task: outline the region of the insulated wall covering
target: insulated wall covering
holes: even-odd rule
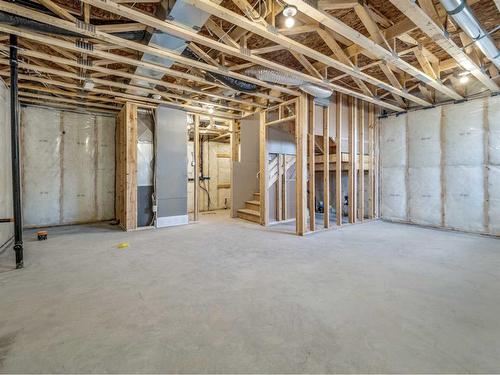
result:
[[[106,220],[114,218],[115,119],[111,117],[28,106],[22,108],[21,121],[23,136],[22,154],[23,170],[23,201],[24,223],[26,227],[79,223]]]
[[[500,234],[500,105],[499,97],[490,97],[428,109],[415,111],[400,115],[381,119],[380,124],[381,194],[381,215],[384,219],[407,222],[479,233]]]

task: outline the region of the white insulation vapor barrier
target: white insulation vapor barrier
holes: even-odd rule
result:
[[[500,97],[491,97],[424,110],[415,111],[395,117],[380,119],[381,194],[381,216],[385,219],[448,228],[470,232],[500,235]]]
[[[115,118],[35,107],[23,107],[21,114],[23,137],[22,157],[23,163],[23,201],[24,225],[28,227],[88,222],[112,219],[114,215],[115,125]]]
[[[0,79],[0,218],[11,218],[13,214],[12,187],[12,176],[11,143],[10,103],[9,96],[9,92],[4,83]],[[0,252],[8,246],[13,235],[13,223],[0,223]]]
[[[407,221],[406,191],[405,186],[407,158],[406,148],[406,115],[399,116],[381,119],[380,124],[380,139],[381,187],[381,216],[388,219],[398,221]]]

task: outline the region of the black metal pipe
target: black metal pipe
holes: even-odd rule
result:
[[[17,48],[17,35],[10,35],[10,95],[11,117],[11,141],[12,163],[13,208],[14,218],[14,248],[16,260],[16,269],[23,268],[23,244],[22,221],[21,188],[20,157],[19,117],[18,84],[18,71]]]

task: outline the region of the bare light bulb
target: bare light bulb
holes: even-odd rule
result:
[[[469,79],[468,75],[464,75],[459,78],[459,82],[462,84],[466,84],[469,80]]]
[[[207,110],[209,114],[213,114],[214,112],[214,108],[212,107],[208,107],[208,110]]]
[[[292,28],[295,24],[295,19],[292,17],[287,17],[285,20],[285,27],[288,28]]]

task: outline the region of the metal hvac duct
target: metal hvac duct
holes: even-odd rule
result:
[[[484,30],[468,5],[467,5],[466,0],[439,0],[448,13],[453,19],[475,43],[488,59],[494,63],[496,67],[500,69],[500,56],[499,51],[490,35]]]
[[[328,98],[332,95],[333,91],[330,89],[306,82],[304,80],[297,78],[291,74],[280,72],[272,69],[259,66],[260,67],[253,67],[245,71],[245,74],[252,76],[260,80],[277,84],[296,86],[303,91],[315,97],[324,99]]]

